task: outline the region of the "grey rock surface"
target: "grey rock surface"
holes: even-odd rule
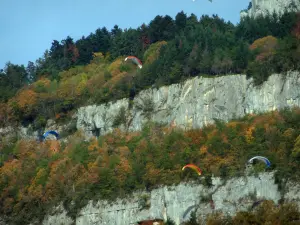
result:
[[[261,15],[264,16],[268,13],[273,14],[271,13],[275,12],[280,15],[282,15],[284,11],[284,10],[291,11],[299,11],[300,7],[300,1],[298,0],[251,0],[251,4],[252,6],[250,9],[241,11],[240,15],[241,19],[247,16],[253,17],[255,18]]]
[[[164,219],[171,218],[178,225],[189,219],[191,212],[196,211],[197,215],[204,218],[207,214],[215,211],[219,211],[232,216],[238,211],[247,210],[258,200],[273,200],[276,204],[282,198],[281,194],[275,181],[273,172],[266,172],[255,176],[245,176],[228,180],[226,182],[218,177],[212,178],[212,187],[206,187],[198,182],[182,183],[178,185],[160,187],[149,192],[136,192],[131,196],[126,199],[120,199],[114,202],[110,202],[100,200],[94,204],[91,202],[81,210],[79,214],[73,222],[77,225],[124,225],[135,224],[139,221],[150,219]],[[72,225],[72,220],[66,214],[64,210],[60,209],[56,214],[48,215],[43,222],[44,225],[59,224],[65,224]],[[285,195],[286,201],[292,201],[300,203],[300,198],[299,185],[289,182],[287,186]],[[148,208],[142,208],[140,203],[143,195],[148,196],[149,202]],[[213,200],[215,207],[211,207],[209,199]]]
[[[79,108],[77,114],[77,129],[83,130],[87,136],[91,136],[94,129],[100,129],[101,135],[113,130],[112,124],[122,107],[125,109],[127,122],[119,127],[131,131],[139,131],[147,119],[147,106],[151,101],[153,105],[150,115],[150,120],[168,125],[173,125],[184,129],[199,128],[214,122],[215,119],[227,121],[233,118],[239,118],[249,113],[264,112],[280,109],[287,107],[300,106],[300,80],[298,72],[291,72],[286,76],[275,74],[270,76],[268,80],[258,87],[253,85],[252,79],[247,80],[245,75],[231,75],[213,78],[196,77],[181,84],[175,84],[157,89],[150,89],[140,92],[134,99],[132,108],[129,109],[129,99],[124,99],[111,103],[96,106],[96,105]]]

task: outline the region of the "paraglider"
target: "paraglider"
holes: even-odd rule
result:
[[[183,170],[184,172],[185,168],[190,168],[194,170],[198,173],[199,177],[202,173],[202,170],[201,172],[200,168],[193,164],[189,164],[185,165],[182,169],[182,172]]]
[[[253,209],[259,205],[266,200],[260,200],[255,202],[252,204],[251,210],[252,209]]]
[[[142,66],[142,63],[137,57],[133,56],[130,56],[126,57],[124,61],[131,60],[136,64],[137,64],[137,65],[141,70]]]
[[[59,135],[56,131],[52,130],[48,130],[50,131],[45,132],[42,137],[44,141],[46,139],[49,134],[53,135],[57,138],[55,139],[59,139]]]
[[[261,156],[256,156],[254,157],[249,160],[247,160],[249,161],[247,162],[252,164],[254,160],[257,160],[255,159],[262,161],[266,164],[267,167],[270,167],[271,165],[270,161],[265,157]]]

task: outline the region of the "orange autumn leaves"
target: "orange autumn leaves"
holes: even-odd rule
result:
[[[28,141],[19,141],[12,151],[18,158],[6,161],[0,169],[0,191],[1,213],[8,214],[12,212],[18,213],[19,208],[15,207],[32,201],[47,204],[58,203],[60,199],[65,197],[73,199],[80,198],[88,192],[106,199],[110,196],[146,187],[154,187],[158,185],[177,183],[190,177],[196,178],[198,174],[188,171],[182,173],[181,169],[183,165],[190,163],[196,164],[203,172],[202,176],[234,176],[243,170],[245,163],[250,155],[256,154],[258,150],[276,160],[283,160],[286,153],[291,151],[290,147],[299,135],[299,131],[287,124],[287,118],[295,118],[300,117],[300,110],[296,109],[292,111],[292,116],[287,116],[280,112],[273,112],[258,116],[248,115],[242,121],[237,120],[227,123],[220,123],[216,125],[210,125],[202,129],[196,130],[184,131],[177,129],[170,129],[154,124],[147,124],[142,131],[127,134],[116,128],[113,133],[93,139],[88,142],[84,142],[84,137],[77,133],[70,137],[71,142],[57,145],[56,141],[49,141],[40,144]],[[299,137],[293,150],[295,157],[299,157]],[[285,142],[279,144],[275,141],[280,140]],[[294,166],[292,160],[289,165]]]
[[[271,200],[265,200],[263,201],[255,201],[258,205],[253,208],[252,210],[244,211],[238,211],[234,216],[230,217],[224,213],[220,212],[215,213],[211,214],[207,217],[206,225],[227,224],[235,225],[246,224],[256,224],[267,225],[271,224],[274,225],[297,224],[299,223],[300,214],[298,206],[295,202],[288,202],[281,204],[277,204]]]
[[[256,60],[259,61],[261,61],[270,57],[275,54],[277,45],[278,45],[278,41],[277,38],[274,37],[269,35],[270,36],[268,36],[255,40],[251,46],[250,45],[250,50],[258,50],[259,54],[256,56]]]
[[[23,91],[17,95],[17,99],[16,99],[20,108],[23,110],[29,105],[34,105],[36,103],[37,99],[37,93],[32,90],[25,90]]]
[[[3,126],[16,121],[20,122],[20,118],[27,117],[35,120],[36,124],[40,124],[40,120],[48,119],[49,117],[56,118],[57,120],[61,119],[74,109],[88,102],[93,103],[102,103],[111,100],[123,98],[131,87],[133,78],[139,74],[136,69],[136,66],[124,61],[125,55],[117,58],[112,61],[109,53],[94,52],[93,57],[89,64],[85,65],[78,65],[64,71],[50,72],[57,74],[51,80],[46,78],[49,75],[47,71],[40,71],[37,81],[20,89],[16,95],[9,99],[8,103],[0,104],[1,125]],[[146,64],[150,64],[158,57],[161,47],[167,44],[164,40],[151,45],[144,55],[143,60]],[[78,49],[73,45],[68,45],[67,51],[72,53],[72,61],[76,62],[78,58]]]
[[[35,112],[40,112],[44,110],[44,105],[62,102],[66,105],[76,104],[80,104],[80,99],[89,96],[93,98],[95,94],[110,91],[117,90],[117,86],[124,83],[124,79],[130,81],[132,74],[121,70],[121,65],[124,64],[124,57],[119,58],[110,63],[107,59],[108,55],[104,57],[102,53],[95,53],[93,59],[90,64],[83,66],[77,66],[66,71],[61,71],[58,75],[61,81],[54,80],[50,80],[42,76],[40,79],[28,86],[23,87],[14,97],[10,99],[8,103],[0,105],[0,109],[1,115],[5,115],[2,121],[17,120],[17,118],[11,116],[24,113],[27,115],[35,114]],[[54,105],[49,111],[53,110],[54,115],[58,110]],[[56,118],[61,118],[58,114]]]

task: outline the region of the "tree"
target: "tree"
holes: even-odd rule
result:
[[[233,54],[233,71],[240,73],[246,69],[248,65],[248,63],[250,59],[250,53],[248,45],[244,42],[243,41],[239,41],[234,49]]]
[[[142,25],[142,26],[138,28],[138,32],[140,33],[140,37],[142,44],[142,50],[144,51],[148,48],[151,43],[149,36],[149,34],[147,33],[149,33],[147,25],[143,24]]]
[[[175,22],[177,33],[184,30],[185,27],[187,23],[187,18],[186,14],[182,11],[178,13],[175,18]]]
[[[76,46],[78,50],[79,54],[77,61],[77,64],[82,65],[88,64],[92,59],[93,54],[93,50],[91,38],[90,36],[86,38],[84,37],[83,37],[77,41],[76,42]]]
[[[36,79],[36,67],[33,62],[29,61],[27,66],[26,69],[28,83],[31,83],[35,81]]]
[[[254,50],[258,50],[259,54],[258,56],[257,54],[256,60],[263,60],[275,54],[275,48],[276,48],[278,44],[278,40],[274,37],[269,35],[265,37],[257,39],[253,43],[249,48],[253,51]]]
[[[100,28],[95,31],[95,34],[92,34],[90,35],[93,52],[101,52],[105,54],[108,52],[111,47],[112,42],[110,34],[106,27],[104,27],[100,29]]]
[[[121,27],[120,29],[118,25],[114,25],[113,29],[111,31],[112,38],[114,38],[120,35],[121,35],[122,31]]]
[[[186,31],[190,31],[195,29],[197,24],[198,24],[198,20],[196,15],[192,13],[186,20],[186,25],[185,29]]]
[[[75,62],[78,56],[76,55],[74,55],[74,53],[76,54],[78,53],[73,46],[74,46],[74,43],[72,38],[68,36],[67,37],[67,38],[61,41],[63,48],[63,57],[59,60],[58,61],[59,66],[59,70],[64,70],[70,68],[73,64],[73,59],[76,59],[74,60]]]
[[[161,17],[163,16],[157,16],[150,22],[149,27],[149,33],[150,39],[152,43],[154,42],[166,40],[165,41],[172,39],[174,37],[176,28],[173,19],[169,16]]]
[[[114,40],[112,44],[112,49],[111,53],[114,59],[118,56],[122,56],[133,55],[139,58],[141,58],[142,48],[142,44],[140,40],[138,31],[134,29],[130,29],[126,30],[122,33],[114,38]]]
[[[55,59],[55,58],[57,59],[62,58],[64,53],[63,50],[63,45],[61,45],[59,41],[55,40],[52,43],[49,54],[51,58]]]

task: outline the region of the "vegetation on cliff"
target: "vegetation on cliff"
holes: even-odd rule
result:
[[[291,203],[279,205],[274,204],[274,202],[270,201],[264,201],[260,205],[253,209],[248,211],[240,211],[234,216],[227,216],[219,212],[208,215],[207,221],[203,222],[198,222],[197,218],[196,218],[195,214],[192,214],[190,220],[183,225],[242,225],[240,224],[247,225],[266,225],[270,224],[283,225],[294,225],[299,224],[300,220],[300,213],[299,209],[296,204]]]
[[[203,16],[199,19],[193,14],[188,16],[183,12],[179,12],[174,19],[169,16],[156,16],[148,25],[144,24],[136,29],[129,29],[121,30],[117,25],[109,32],[105,27],[97,29],[94,33],[75,41],[70,36],[61,41],[53,41],[50,50],[34,63],[30,61],[26,67],[9,63],[0,73],[0,126],[14,123],[33,124],[35,129],[44,129],[47,119],[54,118],[59,122],[69,116],[71,112],[80,106],[96,103],[104,103],[126,97],[132,98],[143,89],[176,83],[193,76],[203,75],[212,77],[220,75],[246,73],[248,77],[253,77],[256,84],[260,84],[267,79],[271,73],[283,73],[289,70],[299,70],[300,20],[297,13],[286,13],[280,18],[275,14],[254,19],[246,18],[236,25],[227,22],[215,15],[211,17]],[[127,55],[133,55],[141,59],[143,63],[143,68],[139,69],[135,66],[123,61]]]
[[[192,212],[188,221],[181,224],[186,225],[242,225],[267,225],[271,224],[282,225],[294,225],[299,224],[300,220],[300,213],[299,209],[297,205],[293,203],[276,204],[272,201],[268,200],[265,200],[255,207],[253,207],[247,211],[239,211],[233,216],[227,215],[219,211],[209,214],[206,219],[201,218],[197,218],[196,211]],[[175,222],[170,219],[166,221],[157,223],[160,225],[175,225]],[[140,225],[153,225],[153,221],[149,220],[147,221],[141,221]]]
[[[144,189],[149,190],[158,186],[174,184],[192,179],[196,179],[206,185],[211,185],[211,175],[219,176],[225,179],[237,176],[243,176],[245,167],[248,159],[256,155],[262,155],[268,157],[272,163],[270,170],[276,170],[276,179],[282,189],[284,188],[284,178],[298,179],[300,174],[299,170],[300,154],[300,109],[296,108],[292,110],[287,109],[258,115],[248,115],[244,118],[226,123],[219,121],[202,129],[186,131],[175,128],[166,127],[148,122],[141,131],[133,133],[124,133],[117,129],[111,133],[86,142],[79,132],[69,137],[70,141],[66,144],[55,140],[49,140],[41,143],[34,141],[20,140],[14,144],[1,142],[2,164],[0,171],[0,212],[10,223],[21,224],[32,222],[34,218],[42,218],[46,211],[62,201],[71,216],[75,216],[79,209],[90,200],[107,199],[113,200],[118,197],[124,197],[136,190]],[[188,163],[194,163],[202,169],[204,179],[200,179],[194,171],[181,171],[182,166]],[[265,164],[256,164],[253,173],[265,170]]]

